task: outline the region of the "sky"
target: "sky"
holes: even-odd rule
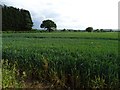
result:
[[[118,4],[119,0],[0,0],[0,4],[4,4],[9,6],[13,6],[21,9],[25,9],[30,11],[32,19],[34,24],[33,28],[38,29],[40,29],[40,24],[41,24],[43,20],[47,20],[48,19],[52,20],[57,24],[57,28],[60,29],[74,29],[79,30],[77,29],[83,30],[87,28],[88,27],[92,27],[95,29],[117,29],[118,27]]]

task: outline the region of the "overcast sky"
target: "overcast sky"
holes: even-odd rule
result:
[[[30,11],[32,19],[34,23],[33,29],[34,28],[38,28],[39,30],[40,25],[43,20],[50,19],[54,21],[57,25],[58,29],[65,29],[63,28],[70,29],[84,29],[87,27],[91,26],[96,29],[98,28],[99,29],[103,28],[104,29],[117,29],[118,27],[118,1],[120,0],[0,0],[0,4],[4,4],[9,6],[13,6],[21,9],[22,8]]]

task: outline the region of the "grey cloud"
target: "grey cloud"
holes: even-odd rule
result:
[[[111,2],[115,2],[115,0],[110,0],[109,2],[104,0],[98,0],[100,1],[92,0],[95,1],[94,4],[95,6],[96,4],[96,8],[93,7],[93,5],[92,1],[88,1],[84,0],[85,1],[75,0],[51,0],[53,1],[47,0],[30,0],[32,1],[26,0],[0,0],[0,4],[5,4],[9,6],[14,6],[14,7],[26,9],[30,11],[34,24],[33,28],[39,28],[41,22],[45,19],[51,19],[55,21],[59,29],[60,28],[79,28],[90,25],[94,27],[107,28],[115,28],[117,25],[117,10],[113,7],[116,6],[117,6],[117,1],[116,4]],[[105,9],[104,6],[106,2],[108,6],[108,9]],[[100,9],[103,14],[99,13]],[[106,10],[110,11],[106,13],[105,10]],[[98,11],[96,14],[96,10],[98,9]],[[90,14],[88,14],[88,11],[90,11]],[[102,3],[103,7],[100,6]],[[89,8],[84,8],[87,6]],[[102,21],[101,18],[104,19]],[[110,13],[113,12],[114,14]],[[100,16],[104,15],[103,16],[103,17]],[[85,3],[88,2],[90,3]],[[97,17],[102,17],[100,18]],[[115,9],[112,9],[113,8]],[[112,18],[113,17],[115,18]]]
[[[43,15],[48,18],[57,18],[61,16],[57,13],[53,12],[44,12]]]
[[[42,21],[46,19],[51,19],[56,22],[60,22],[58,21],[60,17],[60,14],[55,12],[56,11],[45,9],[41,11],[39,11],[39,13],[32,11],[31,10],[32,19],[34,23],[33,29],[34,28],[41,28],[39,27]]]

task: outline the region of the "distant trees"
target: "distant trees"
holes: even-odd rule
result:
[[[93,27],[89,27],[87,28],[86,29],[87,32],[92,32],[93,31]]]
[[[41,28],[45,28],[50,32],[56,29],[57,27],[56,23],[51,20],[44,20],[40,26]]]
[[[31,30],[33,25],[33,24],[30,13],[28,10],[20,9],[12,7],[9,7],[5,5],[3,6],[2,7],[2,27],[3,31],[9,31],[7,30],[16,31],[20,31]]]

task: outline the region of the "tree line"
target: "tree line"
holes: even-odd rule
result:
[[[16,8],[11,6],[1,5],[0,6],[2,6],[2,30],[5,31],[31,31],[33,24],[31,16],[29,11],[28,10]],[[49,20],[46,20],[42,21],[41,26],[40,24],[40,28],[43,28],[48,30],[46,31],[50,31],[49,32],[57,30],[57,26],[55,22],[51,20],[47,19]],[[98,29],[94,30],[93,27],[87,27],[85,31],[90,32],[105,32],[107,31],[112,32],[112,30],[106,30],[100,29],[100,30]],[[70,30],[63,29],[63,30],[60,31],[77,31],[75,30]]]
[[[10,6],[8,6],[4,5],[3,7],[2,5],[2,30],[5,31],[9,31],[7,30],[12,31],[26,31],[27,29],[27,31],[32,29],[33,24],[30,13],[28,10],[20,9]]]

